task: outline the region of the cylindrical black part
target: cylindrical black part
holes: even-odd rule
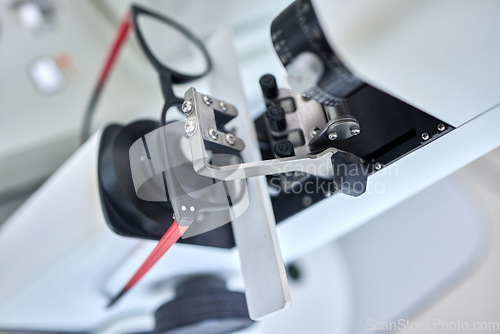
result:
[[[259,82],[260,84],[263,95],[266,99],[275,99],[278,95],[278,88],[276,80],[274,76],[270,74],[266,74],[261,77]]]
[[[276,142],[273,148],[274,152],[278,157],[283,158],[290,157],[295,155],[294,150],[294,146],[289,140],[283,139]]]
[[[233,333],[248,327],[254,323],[249,317],[244,293],[228,290],[223,279],[209,275],[202,275],[189,278],[181,282],[176,288],[176,297],[158,308],[155,313],[156,324],[154,334],[196,334],[200,333],[223,334]]]
[[[274,104],[270,104],[272,105],[269,105],[266,111],[266,118],[268,119],[271,129],[276,132],[280,132],[286,129],[287,126],[285,110],[279,105]]]
[[[189,277],[179,282],[175,288],[176,296],[181,296],[197,294],[199,290],[210,291],[223,291],[227,290],[226,286],[226,282],[221,278],[217,276],[206,274],[202,275],[197,275]]]

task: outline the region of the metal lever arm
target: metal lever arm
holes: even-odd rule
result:
[[[291,157],[236,164],[215,165],[210,163],[207,147],[217,148],[227,153],[238,153],[246,147],[241,139],[230,133],[225,133],[218,130],[215,114],[222,116],[226,123],[238,115],[235,107],[223,101],[198,93],[193,87],[186,92],[183,110],[188,117],[184,127],[189,138],[194,169],[198,174],[220,180],[227,181],[252,177],[293,172],[300,172],[332,180],[339,185],[339,191],[351,195],[357,196],[365,191],[367,173],[363,167],[364,163],[362,159],[352,154],[333,148],[328,148],[320,153]],[[356,183],[363,183],[362,191],[354,191],[347,185],[351,184],[354,176]]]

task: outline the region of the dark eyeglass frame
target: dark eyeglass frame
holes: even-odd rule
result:
[[[159,125],[163,126],[167,123],[165,119],[168,110],[174,106],[180,108],[184,100],[176,96],[173,91],[173,84],[183,84],[191,82],[201,78],[209,73],[213,67],[211,59],[209,54],[203,43],[190,31],[186,27],[171,19],[135,4],[131,6],[131,18],[134,31],[141,48],[150,62],[159,74],[162,93],[164,97],[165,101]],[[190,40],[201,52],[204,58],[206,65],[205,70],[198,74],[188,74],[182,73],[171,68],[162,63],[153,53],[148,45],[140,28],[139,19],[141,15],[150,17],[158,20],[173,28]]]

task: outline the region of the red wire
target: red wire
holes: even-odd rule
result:
[[[118,55],[127,37],[132,25],[130,19],[130,13],[126,13],[120,22],[119,26],[110,49],[107,54],[105,62],[101,70],[96,86],[94,87],[92,95],[84,115],[82,130],[82,143],[86,141],[90,135],[91,129],[91,121],[97,105],[101,92],[116,61]]]
[[[170,227],[164,235],[160,240],[155,248],[135,273],[129,280],[125,285],[121,291],[112,299],[108,305],[109,308],[112,305],[141,280],[142,278],[154,265],[171,247],[171,246],[177,242],[189,226],[179,226],[175,220]]]
[[[116,34],[111,48],[108,54],[104,65],[102,69],[99,77],[98,86],[103,86],[107,79],[113,67],[117,57],[127,37],[131,27],[130,13],[126,13],[122,19],[119,26]]]
[[[120,293],[113,298],[108,305],[109,308],[112,305],[141,280],[142,278],[166,252],[170,249],[172,245],[176,243],[185,231],[187,230],[188,226],[179,226],[175,220],[173,223],[148,257],[126,284],[120,292]],[[116,61],[116,59],[127,37],[131,27],[130,17],[130,13],[127,13],[121,21],[111,48],[108,54],[104,65],[101,71],[96,91],[100,91],[106,82],[111,71]]]

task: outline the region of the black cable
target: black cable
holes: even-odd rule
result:
[[[117,59],[119,53],[123,45],[127,38],[131,26],[130,19],[130,15],[127,13],[120,22],[115,38],[106,58],[106,60],[100,73],[98,81],[84,115],[84,118],[82,126],[81,139],[82,143],[86,141],[90,135],[92,119],[102,90],[106,83],[110,73]]]
[[[102,91],[102,86],[98,85],[94,90],[88,105],[84,113],[84,117],[82,126],[81,135],[81,141],[82,145],[89,137],[91,132],[92,119],[98,102]]]

